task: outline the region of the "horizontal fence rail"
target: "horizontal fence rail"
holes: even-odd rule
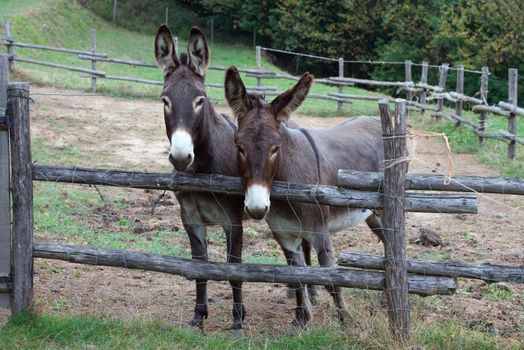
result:
[[[33,168],[33,180],[42,181],[138,188],[143,189],[170,190],[187,190],[234,195],[244,195],[244,190],[239,178],[212,174],[191,174],[182,172],[168,173],[149,173],[125,171],[61,167],[35,164]],[[296,184],[285,182],[275,181],[272,188],[271,197],[275,200],[304,202],[317,204],[355,208],[382,209],[382,195],[377,192],[372,192],[342,189],[334,186]],[[469,195],[430,194],[406,193],[405,210],[413,212],[446,213],[477,213],[476,196]]]
[[[446,182],[448,176],[431,174],[406,173],[405,190],[442,191],[471,192],[489,193],[510,194],[524,195],[524,180],[519,178],[499,177],[461,176],[454,176],[449,179],[449,183]],[[376,191],[383,187],[383,180],[384,176],[382,172],[368,172],[349,170],[339,170],[337,185],[350,188]]]
[[[270,283],[295,283],[325,285],[376,290],[385,290],[385,284],[384,273],[325,267],[305,267],[300,266],[249,264],[210,262],[138,252],[99,248],[87,246],[49,243],[34,243],[33,256],[37,258],[55,259],[69,262],[103,266],[109,266],[154,271],[179,275],[191,280],[199,279],[221,281],[263,282]],[[457,288],[456,282],[451,278],[447,277],[408,275],[409,293],[417,294],[422,296],[452,294]]]
[[[409,273],[424,275],[440,276],[461,277],[473,279],[478,279],[490,282],[511,282],[524,284],[524,265],[518,266],[510,266],[490,264],[475,264],[456,261],[443,262],[435,261],[407,259],[407,268]],[[384,258],[379,256],[375,256],[358,253],[348,253],[344,252],[339,254],[338,264],[342,266],[365,269],[378,270],[383,270]]]

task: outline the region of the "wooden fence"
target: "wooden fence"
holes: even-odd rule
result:
[[[8,110],[2,117],[0,136],[0,171],[4,174],[13,174],[9,181],[0,181],[0,194],[5,201],[0,202],[1,233],[0,240],[12,243],[0,245],[0,300],[3,306],[10,306],[14,313],[31,308],[33,301],[33,258],[56,259],[79,263],[105,265],[156,271],[181,275],[191,279],[230,280],[252,282],[304,283],[381,290],[385,291],[389,305],[388,310],[393,335],[402,340],[408,339],[409,317],[408,292],[421,295],[450,294],[457,288],[455,276],[485,279],[490,281],[505,280],[524,283],[524,267],[497,266],[495,273],[493,265],[461,265],[454,268],[425,261],[414,262],[406,259],[404,219],[405,211],[456,213],[476,213],[475,196],[438,193],[414,193],[405,191],[413,181],[426,190],[431,189],[432,179],[405,173],[406,163],[401,162],[387,168],[384,174],[359,174],[359,180],[365,178],[366,190],[359,189],[347,175],[347,171],[341,171],[341,184],[358,188],[354,189],[301,184],[275,183],[272,190],[272,198],[358,208],[381,208],[384,213],[386,233],[384,257],[349,258],[347,254],[340,257],[341,265],[354,265],[359,268],[296,267],[249,264],[233,264],[195,261],[188,259],[84,246],[33,242],[32,181],[44,181],[171,190],[209,191],[234,195],[244,195],[239,178],[205,174],[190,175],[185,173],[159,174],[93,169],[66,168],[53,166],[32,165],[29,131],[29,83],[7,83],[7,59],[4,55],[0,60],[0,70],[3,84],[0,90],[0,111]],[[396,100],[396,113],[390,113],[388,100],[382,100],[379,104],[384,135],[405,135],[406,129],[405,115],[406,105],[404,100]],[[478,177],[475,183],[486,191],[520,193],[524,192],[524,180]],[[406,156],[405,137],[385,138],[385,155],[392,161]],[[9,190],[12,194],[12,221],[6,220],[10,214]],[[377,191],[379,187],[388,189],[384,195]],[[457,191],[455,187],[441,189]]]

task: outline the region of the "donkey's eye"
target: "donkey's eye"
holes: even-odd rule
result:
[[[279,152],[280,148],[280,145],[276,145],[278,146],[273,146],[271,150],[271,155],[275,155]]]
[[[245,151],[245,150],[242,146],[238,145],[237,148],[239,154],[244,157],[246,156]]]
[[[197,100],[195,104],[197,105],[195,106],[200,106],[204,103],[205,99],[205,97],[203,96],[201,97]]]

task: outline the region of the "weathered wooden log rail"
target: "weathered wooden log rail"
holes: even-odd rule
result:
[[[405,180],[405,190],[437,191],[474,192],[524,195],[524,180],[519,178],[499,177],[461,176],[453,176],[448,184],[446,181],[446,176],[434,174],[408,173]],[[337,185],[339,186],[363,190],[377,191],[383,187],[383,178],[384,176],[382,172],[368,172],[349,170],[339,170]]]
[[[137,269],[180,275],[190,280],[199,279],[221,281],[233,281],[279,283],[294,283],[326,285],[377,290],[384,290],[385,286],[384,273],[347,269],[323,267],[302,267],[283,265],[244,264],[212,262],[180,258],[171,256],[163,256],[140,252],[98,248],[90,246],[47,243],[34,243],[33,256],[37,258],[55,259],[76,263]],[[451,278],[447,277],[408,275],[409,293],[425,296],[434,295],[452,294],[457,288],[456,282]]]
[[[483,280],[489,282],[511,282],[524,284],[524,265],[517,266],[513,266],[489,264],[475,264],[455,261],[442,262],[438,261],[407,259],[407,272],[414,274],[437,276],[459,277]],[[339,256],[338,264],[342,266],[364,269],[377,270],[383,270],[384,257],[368,255],[367,254],[342,252]]]
[[[144,189],[169,190],[177,191],[184,190],[202,191],[233,195],[244,195],[244,191],[239,178],[212,174],[191,174],[182,172],[168,173],[146,173],[140,172],[48,166],[36,164],[33,167],[33,180],[55,182],[139,188]],[[271,196],[275,200],[296,201],[327,205],[358,208],[382,209],[382,195],[377,192],[344,189],[333,186],[296,184],[274,181]],[[448,213],[477,213],[476,196],[465,195],[406,193],[405,210],[413,212]]]

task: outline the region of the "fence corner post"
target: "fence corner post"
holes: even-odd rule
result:
[[[420,83],[423,84],[427,84],[428,74],[428,70],[429,66],[427,61],[423,61],[422,64],[421,76]],[[427,94],[425,88],[420,94],[420,104],[424,106],[427,104]],[[426,109],[422,109],[422,113],[424,113]]]
[[[456,87],[457,99],[455,103],[455,115],[459,117],[463,116],[462,115],[462,111],[463,103],[462,98],[464,91],[464,65],[460,64],[457,68]],[[461,120],[457,120],[455,124],[455,127],[459,128],[461,124]]]
[[[489,74],[489,70],[487,66],[482,67],[482,71],[480,91],[482,100],[484,105],[488,105],[487,99],[488,97],[488,90]],[[486,111],[481,111],[479,114],[479,133],[483,133],[485,130]],[[484,143],[484,137],[479,135],[479,143],[482,144]]]
[[[344,60],[342,57],[338,59],[338,77],[343,79],[344,75]],[[343,115],[344,111],[343,106],[343,101],[339,100],[337,106],[337,112],[339,115]],[[339,94],[343,94],[343,85],[339,85],[338,90]]]
[[[517,69],[511,68],[508,71],[508,103],[516,107],[518,103],[518,93],[517,89],[518,83],[518,73]],[[515,112],[511,112],[508,121],[508,132],[513,135],[517,135],[517,116]],[[511,140],[508,144],[508,157],[511,159],[515,158],[516,154],[516,140]]]
[[[401,99],[395,99],[396,113],[391,116],[388,99],[379,100],[379,107],[382,125],[384,144],[385,159],[383,201],[383,217],[385,258],[384,262],[385,280],[386,287],[385,291],[388,302],[388,314],[391,331],[398,341],[404,343],[409,340],[409,312],[406,250],[405,229],[405,177],[408,165],[407,161],[406,132],[406,101]]]
[[[13,46],[12,44],[14,40],[11,36],[11,30],[10,19],[7,17],[5,20],[5,38],[7,51],[8,59],[9,63],[8,64],[9,71],[13,71],[14,67],[14,51]]]
[[[95,71],[96,71],[96,56],[95,58],[96,50],[96,29],[94,28],[92,29],[91,30],[91,52],[93,53],[93,57],[91,59],[91,69]],[[91,90],[92,92],[96,92],[97,88],[97,81],[96,76],[92,75],[91,80]]]
[[[12,312],[17,313],[31,309],[33,302],[33,200],[31,149],[30,143],[29,92],[29,83],[16,83],[8,83],[8,113],[10,117],[10,138],[11,154],[13,213],[12,228],[12,269],[13,287]]]
[[[2,291],[0,293],[0,307],[5,308],[11,308],[11,291],[9,287],[11,276],[11,238],[10,197],[10,167],[9,144],[9,134],[7,126],[8,124],[6,116],[7,102],[8,66],[8,56],[1,54],[0,57],[0,116],[2,119],[0,122],[0,277],[2,280],[0,283]]]

